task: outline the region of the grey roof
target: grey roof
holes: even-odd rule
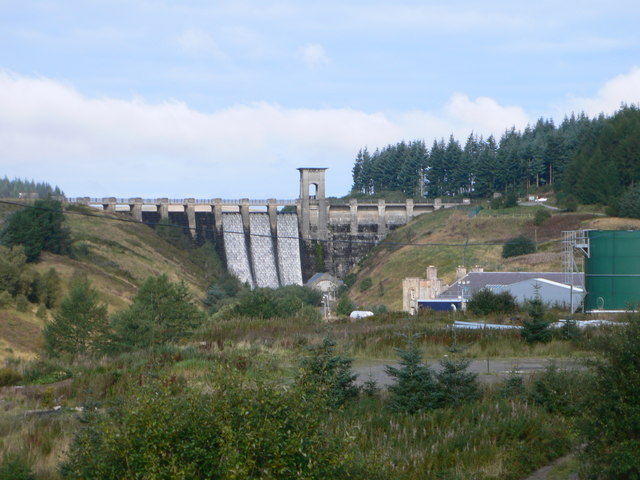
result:
[[[466,296],[470,295],[481,289],[489,286],[502,285],[509,285],[526,280],[538,278],[544,279],[560,283],[565,283],[565,272],[471,272],[466,275],[452,284],[451,286],[441,293],[440,297],[451,298],[456,298],[462,294],[462,288],[461,281],[469,282],[465,287],[465,292]],[[575,280],[574,285],[581,287],[584,285],[584,277],[581,272],[580,274],[575,274]]]
[[[317,284],[319,281],[324,280],[328,280],[337,284],[341,283],[338,279],[329,273],[327,272],[321,272],[313,275],[306,283],[307,286],[311,286]]]

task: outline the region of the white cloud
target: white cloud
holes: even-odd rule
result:
[[[59,185],[71,196],[156,196],[213,198],[218,197],[288,198],[297,196],[297,166],[328,166],[329,195],[342,195],[350,189],[353,158],[360,148],[367,146],[372,149],[402,140],[445,138],[452,132],[461,142],[472,131],[484,135],[499,134],[512,125],[523,126],[528,119],[519,107],[505,107],[488,98],[469,99],[463,95],[454,95],[440,112],[414,111],[394,114],[368,113],[347,108],[321,109],[287,108],[267,103],[239,105],[209,113],[199,112],[178,101],[151,104],[139,99],[87,98],[71,87],[48,79],[22,76],[0,72],[0,162],[4,175],[34,178]]]
[[[572,111],[577,113],[583,111],[590,116],[594,116],[602,113],[611,114],[618,110],[623,103],[630,104],[640,105],[640,67],[633,67],[629,73],[619,75],[606,82],[594,97],[587,98],[571,97],[565,105],[558,106],[557,110],[559,114],[565,114]]]
[[[304,63],[306,64],[308,68],[316,68],[330,63],[330,59],[327,54],[325,50],[321,45],[317,44],[307,44],[300,49]]]
[[[221,59],[225,57],[223,52],[210,34],[202,30],[194,28],[188,28],[178,36],[177,41],[180,48],[187,54],[199,56],[210,56]]]

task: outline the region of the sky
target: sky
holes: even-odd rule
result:
[[[470,134],[499,136],[512,125],[520,129],[542,117],[559,122],[572,112],[613,114],[623,103],[640,104],[640,2],[634,1],[426,1],[326,0],[322,1],[218,0],[63,0],[0,0],[0,177],[33,179],[60,186],[68,196],[168,198],[295,199],[299,192],[299,167],[327,167],[327,196],[341,196],[350,192],[353,160],[363,146],[371,151],[404,140],[423,140],[428,144],[452,134],[463,143]]]

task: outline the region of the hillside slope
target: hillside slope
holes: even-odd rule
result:
[[[631,219],[605,218],[583,213],[558,213],[538,227],[533,224],[535,209],[528,206],[501,210],[484,210],[471,218],[468,211],[458,210],[443,210],[417,217],[413,221],[390,234],[385,241],[375,247],[356,269],[357,280],[349,292],[349,296],[360,306],[383,304],[394,311],[402,308],[402,280],[406,277],[424,277],[426,266],[433,265],[438,268],[439,276],[447,285],[454,280],[456,267],[461,264],[470,267],[478,265],[489,271],[558,271],[562,269],[561,246],[561,231],[587,228],[602,229],[640,229],[640,221]],[[538,242],[538,251],[533,254],[505,259],[501,257],[502,245],[505,241],[520,234]],[[362,292],[362,281],[371,278],[371,287]]]
[[[143,224],[121,221],[125,216],[107,214],[93,210],[81,211],[75,209],[65,213],[65,222],[70,229],[73,243],[74,258],[44,252],[38,263],[29,265],[41,274],[53,267],[61,278],[62,296],[68,293],[73,275],[86,275],[101,295],[101,300],[107,304],[111,312],[127,306],[140,285],[147,277],[166,274],[171,281],[184,281],[196,300],[203,299],[211,277],[219,274],[223,268],[211,246],[187,250],[175,247],[163,239],[151,228]],[[30,304],[27,312],[18,312],[13,304],[0,311],[0,361],[8,356],[31,357],[36,355],[40,346],[42,328],[45,322],[36,316],[37,306]],[[16,209],[3,210],[5,216]],[[48,319],[53,313],[48,311]],[[83,215],[90,212],[91,216]]]

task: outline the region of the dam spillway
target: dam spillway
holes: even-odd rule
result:
[[[249,284],[251,288],[255,287],[252,270],[249,261],[249,257],[241,215],[238,213],[225,213],[222,217],[222,222],[224,245],[224,250],[226,258],[228,270],[238,278],[241,282]]]
[[[276,262],[275,247],[272,239],[270,221],[267,213],[251,213],[249,216],[250,223],[249,238],[250,248],[254,274],[254,284],[258,287],[278,288],[280,285]]]
[[[279,214],[277,217],[277,241],[278,261],[281,285],[302,285],[302,276],[300,246],[298,226],[298,219],[296,214]]]
[[[274,226],[268,213],[252,212],[248,216],[248,224],[244,222],[241,213],[223,213],[222,218],[222,236],[227,265],[230,272],[252,288],[275,288],[288,285],[302,285],[302,270],[301,265],[300,242],[298,235],[298,220],[296,214],[277,214]],[[275,236],[271,227],[275,226]]]

